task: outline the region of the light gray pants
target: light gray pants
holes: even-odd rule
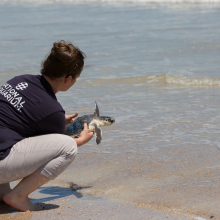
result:
[[[0,184],[7,183],[23,178],[31,174],[36,171],[51,180],[55,179],[55,178],[67,168],[74,159],[77,153],[77,145],[74,139],[68,136],[60,134],[51,134],[45,135],[32,137],[24,139],[14,145],[11,150],[9,155],[3,160],[0,160]]]

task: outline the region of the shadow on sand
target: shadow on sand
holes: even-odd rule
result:
[[[59,205],[55,204],[50,204],[47,202],[52,201],[73,195],[77,198],[81,198],[84,196],[83,195],[76,193],[77,189],[88,188],[90,188],[90,186],[84,187],[75,187],[78,185],[73,184],[69,187],[71,188],[67,188],[56,186],[57,187],[51,186],[45,186],[41,187],[32,193],[30,195],[31,201],[35,204],[43,205],[44,209],[41,211],[56,209],[60,207]],[[16,219],[15,216],[13,218],[13,215],[18,215],[16,214],[20,212],[18,210],[2,202],[1,204],[0,202],[0,220]],[[3,215],[6,214],[8,215]]]

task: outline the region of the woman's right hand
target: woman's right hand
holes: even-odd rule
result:
[[[74,139],[76,142],[78,147],[85,144],[91,140],[93,136],[94,132],[88,130],[88,127],[86,123],[84,123],[84,129],[80,134],[78,138],[74,138]]]

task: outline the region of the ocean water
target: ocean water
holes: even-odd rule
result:
[[[76,159],[66,171],[50,184],[67,187],[72,184],[78,184],[77,191],[83,195],[105,196],[110,199],[174,213],[191,218],[220,219],[219,203],[220,147],[220,117],[219,113],[220,105],[219,99],[220,89],[220,4],[189,4],[197,1],[175,1],[179,4],[147,4],[147,1],[135,1],[128,3],[124,1],[113,2],[67,2],[43,1],[39,3],[35,1],[0,1],[0,84],[19,74],[39,74],[41,62],[52,46],[53,42],[64,39],[72,42],[88,55],[84,70],[77,82],[68,92],[58,94],[58,99],[65,109],[67,114],[78,111],[79,115],[92,114],[97,101],[101,115],[114,117],[116,121],[112,126],[103,128],[103,139],[101,144],[97,146],[94,138],[86,145],[79,148],[79,152]],[[199,3],[215,2],[206,0]]]

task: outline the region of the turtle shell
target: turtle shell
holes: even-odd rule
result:
[[[71,136],[77,136],[83,131],[84,127],[84,123],[87,123],[88,128],[89,126],[89,124],[92,120],[94,116],[95,115],[85,115],[80,117],[79,117],[72,122],[66,126],[64,134]]]

